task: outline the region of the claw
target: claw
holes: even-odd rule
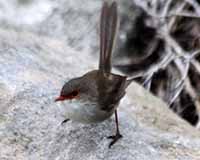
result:
[[[111,147],[111,146],[115,144],[119,139],[123,137],[120,133],[115,134],[117,135],[110,136],[106,138],[110,139],[114,139],[110,142],[109,147],[110,149]]]
[[[63,125],[71,119],[66,119],[62,121],[61,125]]]

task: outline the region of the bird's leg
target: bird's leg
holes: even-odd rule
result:
[[[71,119],[66,119],[62,121],[61,125],[62,125],[69,121]]]
[[[117,142],[121,137],[122,139],[122,135],[120,134],[119,127],[118,119],[117,110],[115,110],[115,115],[116,129],[116,134],[112,136],[107,137],[110,139],[113,139],[109,145],[109,148],[111,148],[111,146]]]

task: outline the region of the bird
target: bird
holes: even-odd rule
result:
[[[63,120],[63,124],[69,120],[76,121],[83,123],[98,123],[103,121],[109,118],[114,114],[115,115],[116,129],[116,133],[108,138],[112,139],[109,145],[109,148],[119,140],[122,136],[119,130],[119,126],[117,109],[121,99],[123,98],[126,92],[126,89],[133,79],[128,80],[126,76],[115,74],[111,72],[111,58],[115,43],[116,39],[117,32],[118,26],[118,11],[117,2],[113,1],[110,5],[108,2],[104,2],[101,10],[100,23],[100,48],[99,65],[98,69],[90,71],[83,75],[79,77],[74,78],[65,83],[61,90],[60,95],[55,99],[55,103],[56,102],[60,101],[67,105],[67,119]]]

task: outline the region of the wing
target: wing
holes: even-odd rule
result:
[[[110,111],[117,107],[117,106],[121,99],[125,94],[126,84],[126,77],[121,76],[109,73],[101,72],[99,72],[98,75],[97,85],[98,87],[98,96],[100,107],[101,109],[109,112]]]
[[[118,18],[117,7],[117,3],[115,2],[113,2],[109,7],[107,2],[104,2],[101,12],[100,32],[100,55],[99,66],[99,70],[101,70],[109,73],[111,70],[111,57],[114,45],[117,29],[117,22]]]

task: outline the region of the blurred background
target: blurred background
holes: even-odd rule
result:
[[[120,23],[119,32],[116,45],[115,52],[112,59],[114,68],[123,74],[133,78],[151,92],[165,101],[172,110],[189,123],[196,127],[200,127],[199,121],[200,111],[200,0],[194,0],[118,0],[120,15]],[[78,51],[87,50],[92,53],[93,56],[98,58],[99,40],[98,36],[99,32],[99,17],[100,7],[102,4],[102,0],[8,0],[0,0],[0,27],[21,32],[32,32],[38,35],[56,38],[63,41],[68,45]]]

